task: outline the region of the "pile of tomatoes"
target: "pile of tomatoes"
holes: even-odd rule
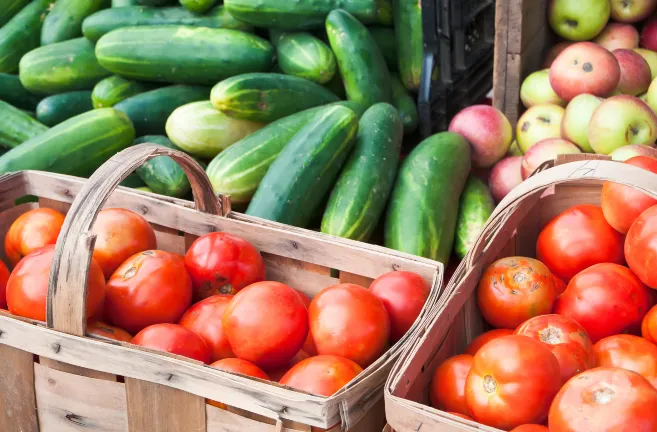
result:
[[[419,315],[429,295],[429,285],[416,273],[399,271],[388,273],[375,280],[368,289],[354,284],[339,284],[322,289],[312,300],[303,292],[279,282],[267,281],[264,261],[258,250],[246,240],[228,233],[214,232],[195,239],[184,256],[158,249],[155,231],[143,217],[126,209],[113,208],[101,211],[93,227],[96,240],[89,273],[86,306],[88,334],[109,338],[187,357],[226,371],[275,382],[306,392],[326,396],[332,395],[380,357],[388,347],[406,333]],[[38,208],[21,215],[11,226],[5,238],[5,253],[13,271],[0,262],[0,306],[15,315],[45,322],[49,274],[57,239],[65,218],[63,214],[48,208]]]
[[[482,275],[476,291],[480,313],[494,329],[475,338],[463,354],[447,359],[436,369],[431,385],[431,406],[486,425],[513,432],[615,432],[620,431],[657,432],[657,251],[657,200],[626,186],[605,182],[601,195],[601,206],[579,205],[560,213],[541,230],[536,245],[536,259],[521,257],[502,258],[491,264]],[[657,159],[637,157],[625,162],[657,173]]]

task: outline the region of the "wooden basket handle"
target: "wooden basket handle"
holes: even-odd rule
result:
[[[84,336],[86,329],[86,301],[88,274],[96,238],[92,231],[92,227],[98,214],[111,194],[128,175],[150,159],[160,156],[169,156],[180,165],[190,181],[196,208],[200,211],[216,215],[225,215],[229,210],[215,194],[212,186],[202,167],[191,157],[182,152],[154,144],[146,143],[123,150],[104,163],[88,180],[71,205],[57,241],[50,275],[47,302],[47,327],[78,336]]]

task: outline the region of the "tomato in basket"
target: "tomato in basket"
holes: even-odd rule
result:
[[[465,382],[472,365],[473,359],[473,355],[463,354],[449,358],[440,364],[434,373],[431,384],[429,396],[432,406],[443,411],[459,413],[459,414],[470,415],[465,400]]]
[[[312,337],[312,333],[308,330],[308,334],[302,348],[303,352],[310,356],[314,356],[318,354],[317,353],[314,341]],[[306,294],[298,290],[295,290],[299,295],[307,310],[310,306],[311,300]]]
[[[657,289],[657,271],[655,271],[657,264],[657,205],[646,210],[634,221],[627,234],[624,247],[625,255],[628,265],[641,281],[652,288]]]
[[[15,220],[10,227],[5,237],[4,245],[5,249],[5,253],[11,265],[15,266],[23,257],[40,248],[47,245],[55,244],[65,219],[64,214],[49,208],[37,208],[24,213]]]
[[[190,307],[183,315],[178,323],[184,327],[194,332],[203,338],[208,345],[212,353],[211,357],[212,361],[216,361],[226,358],[235,357],[223,327],[222,321],[224,312],[233,297],[232,295],[223,295],[219,294],[207,298],[198,302]]]
[[[641,333],[642,337],[649,341],[653,343],[657,343],[657,306],[653,306],[645,316],[642,321]]]
[[[236,373],[265,380],[270,380],[270,377],[261,369],[259,367],[248,361],[236,358],[224,358],[213,363],[209,366],[229,372]]]
[[[304,350],[300,350],[290,361],[286,366],[266,371],[270,377],[272,381],[279,381],[293,366],[306,359],[310,357]]]
[[[354,362],[348,359],[337,356],[327,355],[318,355],[320,356],[311,357],[298,363],[289,370],[280,380],[280,384],[313,394],[324,396],[331,396],[362,372],[362,368]]]
[[[657,346],[650,342],[640,337],[626,334],[621,334],[608,337],[597,342],[594,347],[596,361],[596,365],[600,367],[614,367],[630,370],[640,374],[649,380],[657,378]]]
[[[555,292],[557,297],[561,295],[566,290],[567,286],[567,285],[563,280],[556,276],[554,276],[555,286]]]
[[[495,329],[484,333],[475,338],[468,346],[464,352],[473,356],[486,344],[492,340],[496,339],[500,337],[512,335],[514,334],[514,330],[508,329]]]
[[[511,432],[549,432],[549,430],[546,426],[533,424],[525,424],[513,429]]]
[[[210,362],[210,349],[202,338],[195,333],[177,324],[163,323],[149,326],[142,330],[133,338],[132,343],[138,345],[161,351],[183,356],[200,361],[206,364]]]
[[[5,309],[7,308],[6,293],[6,287],[8,279],[9,279],[10,273],[6,265],[0,259],[0,308]]]
[[[90,320],[87,325],[87,334],[91,335],[98,336],[125,342],[130,342],[134,337],[124,330],[97,320]]]

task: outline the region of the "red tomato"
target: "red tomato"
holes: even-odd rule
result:
[[[12,314],[40,321],[46,321],[46,307],[50,270],[54,256],[55,245],[48,245],[27,255],[16,265],[7,282],[6,297],[8,309]],[[105,293],[105,281],[99,265],[92,259],[90,265],[86,306],[86,316],[90,319],[102,304]]]
[[[465,354],[469,354],[473,356],[486,344],[492,340],[505,336],[513,335],[515,330],[505,329],[495,329],[484,333],[475,338],[468,346],[465,351]]]
[[[309,310],[310,329],[318,354],[333,355],[347,358],[355,362],[364,368],[368,366],[373,362],[383,353],[390,335],[390,321],[383,303],[367,289],[357,285],[345,283],[325,288],[312,300]]]
[[[585,329],[594,344],[602,338],[629,331],[634,332],[640,328],[641,322],[651,305],[651,291],[627,268],[616,264],[605,263],[592,266],[580,273],[571,280],[565,293],[556,300],[555,313],[574,319]]]
[[[308,313],[298,293],[288,286],[278,282],[267,281],[255,283],[239,291],[224,311],[223,327],[234,353],[237,357],[251,362],[264,369],[272,369],[285,366],[301,348],[308,333]]]
[[[290,361],[286,366],[272,370],[268,371],[268,373],[272,381],[278,382],[293,366],[302,361],[310,357],[309,355],[302,350],[300,350]]]
[[[473,360],[473,356],[467,354],[463,354],[449,358],[439,365],[433,376],[430,389],[430,395],[431,405],[435,408],[445,411],[469,415],[469,412],[465,402],[465,382],[472,365]]]
[[[124,342],[130,342],[134,337],[124,330],[96,320],[92,320],[87,323],[87,334],[97,336]]]
[[[553,274],[567,282],[581,271],[595,264],[607,262],[620,264],[624,263],[623,252],[623,237],[609,225],[605,219],[601,208],[590,204],[585,204],[573,207],[565,211],[550,221],[543,229],[539,235],[537,243],[537,258],[547,266]]]
[[[0,308],[7,309],[6,290],[7,283],[10,275],[10,273],[7,267],[4,262],[0,261]]]
[[[451,412],[446,412],[449,414],[453,416],[457,417],[470,421],[474,421],[471,417],[459,413]]]
[[[373,281],[369,288],[372,293],[383,302],[390,319],[391,330],[391,334],[390,338],[393,343],[399,340],[406,334],[422,311],[430,292],[430,287],[421,276],[415,273],[404,271],[395,271],[383,275]]]
[[[302,350],[310,356],[316,356],[317,354],[316,348],[310,331],[309,330],[306,339],[303,345]],[[311,300],[306,294],[298,290],[295,290],[299,295],[307,310],[310,306]]]
[[[260,254],[251,243],[237,236],[222,232],[213,232],[197,238],[188,250],[185,256],[185,265],[192,279],[194,290],[194,298],[199,299],[205,298],[215,294],[234,294],[247,286],[265,280],[265,268],[263,260]]]
[[[65,216],[61,213],[49,208],[38,208],[29,211],[19,216],[11,225],[5,237],[4,248],[5,246],[5,253],[12,266],[15,266],[23,257],[40,248],[47,245],[54,245],[56,242],[61,229],[64,222]]]
[[[653,306],[645,316],[642,321],[641,333],[643,338],[653,343],[657,343],[657,306]]]
[[[612,182],[604,182],[601,194],[601,207],[607,221],[613,228],[625,235],[634,221],[643,211],[656,204],[657,201],[644,193],[632,187]],[[637,156],[624,161],[624,163],[642,168],[657,174],[657,159],[646,156]]]
[[[291,387],[295,389],[322,396],[330,396],[338,391],[364,370],[359,365],[348,359],[331,355],[318,355],[320,356],[311,357],[298,363],[289,370],[280,380],[280,384]]]
[[[561,279],[555,276],[554,275],[555,289],[555,293],[557,297],[561,295],[566,289],[567,288],[567,284]]]
[[[212,363],[210,366],[218,369],[251,377],[259,378],[265,380],[270,380],[270,377],[264,371],[254,364],[245,360],[234,358],[225,358]]]
[[[235,357],[227,337],[223,329],[222,318],[226,308],[233,297],[232,295],[223,295],[219,294],[204,299],[193,305],[184,313],[179,322],[180,325],[196,333],[204,339],[211,351],[211,360],[215,362],[222,359]]]
[[[149,326],[140,331],[133,339],[132,343],[138,345],[162,351],[187,357],[200,361],[206,364],[210,362],[210,350],[204,340],[195,333],[177,324],[163,323]]]
[[[191,280],[185,270],[183,256],[159,250],[149,250],[134,255],[124,262],[115,272],[108,282],[107,286],[106,309],[112,323],[132,333],[136,333],[150,325],[162,323],[176,323],[191,303],[192,293]]]
[[[488,343],[474,356],[472,367],[466,381],[465,398],[468,409],[474,419],[489,426],[507,430],[528,423],[540,423],[545,420],[553,398],[557,393],[561,385],[560,367],[556,358],[544,344],[528,337],[515,335],[498,338]]]
[[[633,371],[640,374],[649,380],[657,378],[657,346],[641,337],[623,334],[611,336],[601,340],[595,344],[594,349],[596,361],[596,365],[600,367],[610,367],[620,368]]]
[[[549,430],[546,426],[533,424],[525,424],[513,429],[511,432],[549,432]]]
[[[625,241],[625,255],[628,265],[641,281],[650,287],[657,289],[657,274],[654,270],[657,263],[657,206],[653,206],[645,211],[635,220],[627,234]]]
[[[530,337],[547,345],[557,359],[560,365],[562,379],[563,383],[580,373],[595,366],[595,357],[593,353],[593,346],[584,328],[575,321],[564,316],[551,314],[535,317],[525,322],[516,329],[516,334]]]
[[[551,312],[555,298],[555,289],[553,276],[544,264],[534,259],[521,257],[507,257],[496,261],[487,268],[480,279],[477,292],[478,304],[483,317],[493,326],[499,328],[514,329],[528,319],[538,315],[546,314]]]
[[[140,215],[129,210],[120,208],[111,208],[100,211],[92,228],[92,232],[96,237],[93,256],[102,268],[106,279],[110,278],[116,269],[126,260],[137,253],[157,248],[155,232],[148,222]]]
[[[657,430],[657,390],[642,376],[634,372],[618,368],[596,368],[587,371],[573,378],[564,385],[555,398],[550,409],[548,426],[550,432],[653,432]]]

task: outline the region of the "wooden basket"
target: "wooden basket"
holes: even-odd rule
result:
[[[0,311],[0,432],[59,432],[91,430],[114,432],[235,432],[314,431],[320,428],[366,431],[379,430],[384,426],[382,388],[394,361],[428,314],[429,306],[437,302],[442,275],[441,263],[367,244],[342,239],[230,212],[229,199],[215,196],[203,169],[190,156],[158,146],[142,145],[126,149],[105,163],[89,180],[41,172],[25,171],[0,176],[0,231],[4,235],[13,221],[21,214],[40,205],[68,213],[59,238],[50,275],[46,323],[25,320]],[[215,231],[226,231],[247,239],[261,252],[266,263],[268,279],[284,282],[311,295],[335,283],[350,282],[367,286],[372,279],[392,270],[407,270],[420,274],[432,287],[427,305],[409,333],[383,356],[336,394],[327,398],[295,391],[277,384],[221,371],[192,360],[106,339],[86,337],[85,297],[87,274],[95,239],[90,230],[98,213],[103,206],[127,208],[144,216],[155,227],[159,248],[181,254],[198,236]],[[117,187],[121,180],[148,159],[163,155],[171,156],[186,170],[195,196],[195,208],[188,202]],[[14,205],[16,199],[26,195],[38,196],[38,203]],[[228,405],[227,411],[206,404],[206,397]]]
[[[590,155],[564,155],[557,159],[557,166],[529,178],[505,197],[492,214],[476,244],[463,260],[448,283],[441,298],[431,311],[432,317],[415,342],[405,350],[395,364],[385,387],[386,418],[389,424],[396,432],[435,431],[445,432],[468,431],[499,431],[493,428],[459,418],[428,406],[430,384],[436,368],[447,358],[461,353],[474,338],[489,329],[477,308],[476,289],[482,273],[495,260],[507,256],[521,256],[534,257],[537,238],[542,228],[553,218],[570,207],[581,204],[599,204],[602,181],[612,181],[634,187],[657,198],[657,175],[630,165],[601,159],[609,157]]]

